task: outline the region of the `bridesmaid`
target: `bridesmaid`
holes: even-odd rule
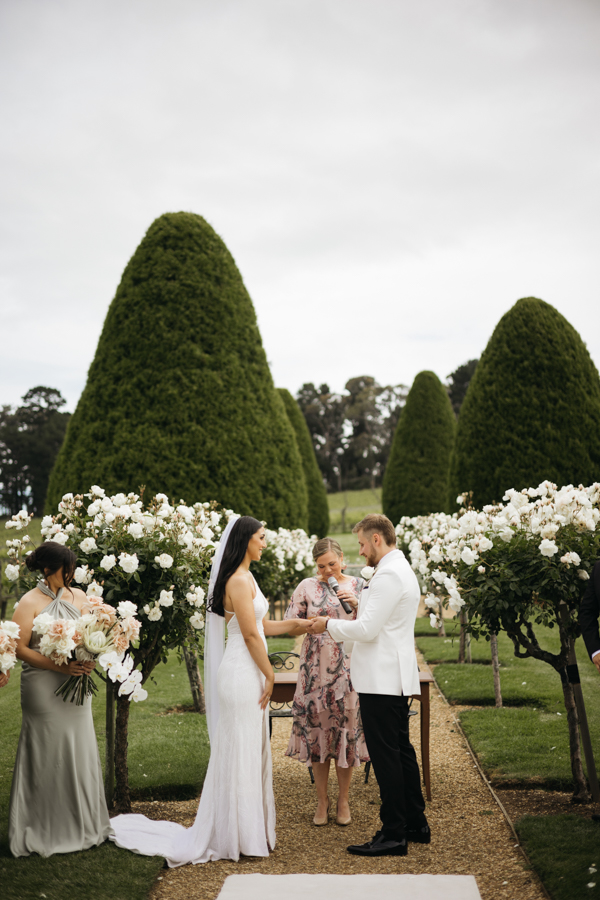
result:
[[[353,768],[369,760],[361,723],[358,696],[351,685],[349,661],[342,644],[338,644],[326,633],[318,635],[307,634],[302,645],[299,676],[293,704],[293,726],[286,755],[312,766],[317,793],[317,806],[313,825],[327,825],[329,816],[328,784],[330,761],[334,759],[338,786],[336,821],[338,825],[350,825],[349,790]],[[284,618],[304,619],[319,615],[354,620],[363,583],[361,578],[349,577],[343,574],[344,562],[341,547],[335,540],[324,538],[315,543],[312,551],[318,576],[303,580],[295,590]],[[332,575],[339,582],[340,590],[337,596],[327,582]],[[349,614],[341,606],[338,597],[345,600],[353,609]]]
[[[33,619],[42,612],[57,618],[78,619],[87,600],[83,591],[70,587],[76,564],[74,551],[48,540],[26,557],[28,569],[42,572],[44,579],[21,599],[12,619],[21,627],[16,656],[22,661],[21,689],[22,725],[15,764],[10,802],[9,823],[9,840],[11,852],[17,857],[37,853],[44,857],[59,853],[80,851],[103,843],[112,832],[104,795],[102,774],[89,697],[81,707],[56,696],[54,692],[69,676],[89,673],[95,666],[94,662],[72,661],[60,667],[37,651],[41,637],[32,633]]]

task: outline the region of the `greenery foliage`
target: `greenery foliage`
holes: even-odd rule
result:
[[[43,386],[38,386],[29,390],[22,398],[22,405],[14,410],[9,406],[4,406],[0,411],[0,506],[8,514],[14,514],[23,508],[38,516],[42,514],[51,470],[63,441],[70,415],[59,410],[67,403],[58,390]]]
[[[450,502],[461,492],[470,491],[476,507],[499,501],[508,488],[521,488],[548,480],[560,486],[568,484],[590,484],[600,479],[600,381],[597,370],[579,334],[555,308],[541,300],[531,297],[519,300],[500,320],[480,360],[461,408],[450,478]]]
[[[417,375],[408,395],[405,406],[397,426],[383,481],[382,496],[383,512],[396,524],[402,516],[416,516],[446,509],[447,503],[449,466],[455,431],[455,418],[446,390],[435,373],[426,370]]]
[[[479,359],[473,359],[461,365],[447,377],[447,388],[451,404],[457,418],[469,385],[478,364]]]
[[[297,403],[288,390],[279,388],[279,393],[283,401],[289,421],[295,433],[304,473],[308,498],[308,534],[323,537],[327,535],[329,528],[329,512],[326,492],[316,458],[309,431],[304,417]]]
[[[53,509],[66,491],[80,492],[96,481],[112,493],[146,485],[149,494],[161,491],[172,497],[209,497],[229,508],[267,521],[270,527],[307,527],[307,499],[299,451],[283,405],[274,388],[251,300],[226,245],[202,217],[184,212],[164,214],[152,224],[126,268],[108,313],[82,396],[72,418],[49,483],[48,508]]]

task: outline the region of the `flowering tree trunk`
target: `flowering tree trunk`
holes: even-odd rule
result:
[[[116,778],[115,801],[115,809],[117,813],[131,813],[131,801],[128,780],[128,764],[127,759],[128,737],[128,724],[130,708],[129,696],[117,696],[117,705],[115,747],[115,772]]]
[[[190,647],[183,645],[183,652],[186,665],[195,712],[202,714],[206,713],[204,690],[199,669],[198,654],[195,645],[190,644]]]
[[[446,633],[445,626],[443,618],[443,605],[440,599],[438,606],[438,617],[440,624],[438,631],[438,637],[446,637]]]
[[[579,732],[579,723],[574,693],[572,684],[567,680],[563,680],[562,685],[568,725],[571,762],[571,767],[575,784],[575,789],[572,799],[573,803],[588,803],[591,799],[583,769],[581,747]]]
[[[568,630],[570,622],[568,611],[564,609],[558,619],[558,627],[561,643],[561,654],[554,654],[542,649],[537,639],[530,621],[519,617],[508,634],[513,643],[515,655],[519,658],[533,657],[549,664],[557,671],[561,679],[568,725],[571,765],[574,782],[574,790],[572,801],[576,803],[588,803],[592,799],[583,769],[579,728],[579,721],[573,685],[569,680],[568,658],[572,643]]]
[[[498,638],[496,634],[491,634],[491,652],[494,682],[495,702],[495,708],[501,708],[503,704],[502,699],[499,667],[498,644]]]

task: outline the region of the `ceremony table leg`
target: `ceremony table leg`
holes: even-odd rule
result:
[[[421,754],[423,773],[423,778],[426,790],[427,801],[431,801],[430,753],[430,684],[424,681],[421,685],[421,694],[420,698],[421,704],[420,729],[421,741]]]

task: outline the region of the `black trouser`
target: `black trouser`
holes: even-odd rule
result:
[[[385,838],[400,840],[405,837],[405,827],[421,827],[426,824],[425,805],[422,793],[420,773],[414,749],[410,743],[408,698],[403,696],[359,693],[361,717],[368,751],[379,786],[382,804],[380,814]]]

